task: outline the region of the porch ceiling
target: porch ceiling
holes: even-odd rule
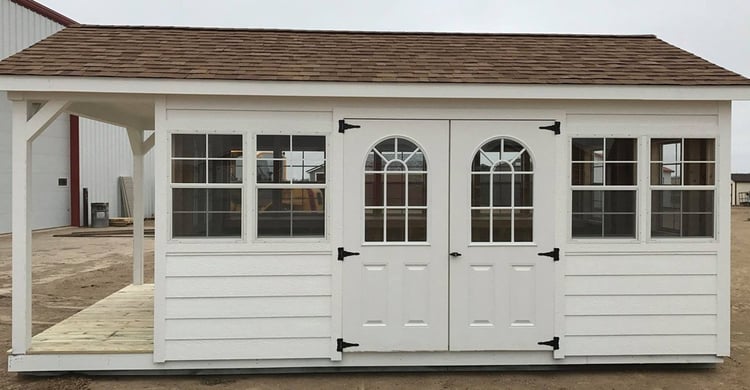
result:
[[[82,101],[74,101],[66,111],[79,116],[124,127],[142,130],[150,130],[154,129],[155,118],[153,101]]]

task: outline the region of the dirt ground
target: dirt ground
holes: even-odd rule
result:
[[[750,208],[733,210],[732,283],[732,342],[731,357],[713,368],[695,368],[654,366],[578,367],[561,371],[533,372],[505,372],[322,374],[230,375],[222,376],[72,376],[45,377],[21,376],[7,372],[6,364],[0,363],[0,389],[276,389],[477,389],[524,388],[547,389],[750,389],[750,264],[747,260],[750,249]],[[57,238],[52,235],[73,231],[72,229],[34,233],[33,278],[33,330],[35,334],[127,285],[131,277],[131,256],[132,240],[128,238]],[[0,349],[10,349],[11,323],[10,268],[11,239],[7,236],[0,236]],[[148,283],[153,275],[153,240],[147,239],[146,272]]]

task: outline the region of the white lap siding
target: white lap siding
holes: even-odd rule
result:
[[[201,255],[181,255],[167,256],[166,305],[166,360],[324,358],[330,357],[331,323],[331,255],[277,254],[251,255],[219,254]]]
[[[566,356],[701,354],[716,354],[717,346],[717,258],[715,254],[631,254],[613,255],[602,252],[566,256],[565,299],[566,310],[565,323],[566,332],[565,345]]]

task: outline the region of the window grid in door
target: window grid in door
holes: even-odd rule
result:
[[[516,141],[504,137],[487,142],[477,151],[472,162],[471,183],[471,241],[475,243],[512,243],[533,241],[533,164],[531,156],[525,147]]]
[[[380,142],[368,153],[365,168],[364,199],[365,242],[427,242],[427,163],[423,150],[413,142],[401,137],[391,137]]]

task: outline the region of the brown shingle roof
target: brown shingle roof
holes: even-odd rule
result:
[[[750,173],[736,173],[731,174],[731,180],[735,182],[741,182],[745,183],[750,182]]]
[[[65,29],[26,50],[0,62],[0,74],[11,75],[194,79],[377,82],[492,83],[511,84],[679,85],[750,85],[750,80],[704,60],[652,36],[613,36],[496,34],[350,32],[160,27],[73,26]]]

